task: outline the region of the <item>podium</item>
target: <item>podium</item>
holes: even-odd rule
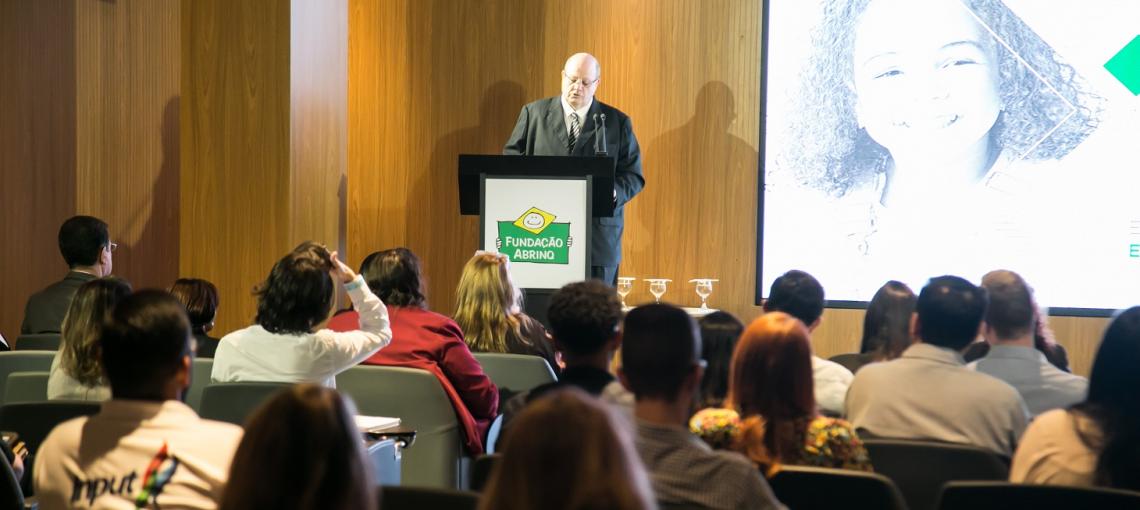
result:
[[[458,178],[461,215],[480,215],[480,245],[483,250],[502,253],[511,261],[511,271],[516,285],[526,292],[526,308],[529,315],[545,323],[545,310],[550,294],[565,284],[591,278],[590,252],[593,220],[599,217],[612,217],[614,212],[614,189],[615,159],[610,157],[487,155],[459,155]]]

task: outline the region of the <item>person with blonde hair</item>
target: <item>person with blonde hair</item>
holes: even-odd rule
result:
[[[111,398],[111,391],[103,372],[100,338],[102,333],[104,320],[116,303],[132,293],[131,286],[123,279],[107,277],[90,281],[80,286],[71,302],[62,324],[61,347],[52,360],[48,382],[47,396],[49,400],[80,400],[103,401]]]
[[[464,266],[456,292],[456,312],[454,318],[464,333],[464,340],[473,352],[492,352],[537,355],[545,358],[555,372],[559,370],[552,345],[542,324],[522,312],[522,292],[516,287],[510,274],[509,259],[503,254],[479,251]]]
[[[517,416],[516,424],[504,438],[501,460],[493,471],[479,506],[480,510],[526,510],[538,508],[549,510],[578,510],[593,509],[636,510],[657,508],[646,472],[635,452],[627,431],[608,408],[582,391],[574,388],[562,388],[536,400]]]

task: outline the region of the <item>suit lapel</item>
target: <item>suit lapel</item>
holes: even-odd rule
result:
[[[561,149],[561,154],[567,154],[568,139],[567,130],[562,108],[560,97],[554,97],[548,105],[545,120],[548,129],[552,134]]]

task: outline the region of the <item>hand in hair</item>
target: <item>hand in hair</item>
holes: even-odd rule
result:
[[[356,277],[356,273],[348,266],[341,261],[338,257],[338,252],[335,251],[330,254],[332,268],[329,272],[332,278],[345,284],[352,282]]]

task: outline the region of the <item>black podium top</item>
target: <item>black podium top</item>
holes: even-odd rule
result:
[[[612,217],[614,210],[613,198],[616,160],[610,157],[491,155],[480,155],[460,154],[459,158],[458,173],[460,212],[465,215],[480,215],[480,187],[482,175],[525,178],[560,177],[578,177],[593,176],[592,217]]]

